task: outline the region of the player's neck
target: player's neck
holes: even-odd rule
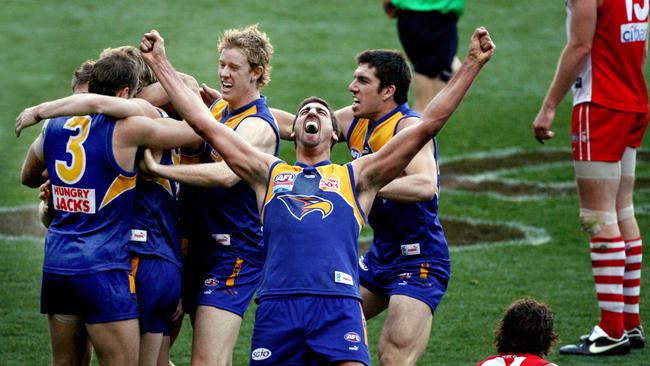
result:
[[[261,95],[259,90],[255,89],[249,92],[231,100],[228,100],[228,110],[233,111],[245,106],[260,98]]]
[[[392,100],[391,100],[382,104],[381,108],[376,111],[369,119],[372,123],[373,122],[377,121],[383,118],[392,111],[399,106],[399,105]]]
[[[324,148],[326,147],[321,145],[316,147],[310,147],[298,146],[296,149],[296,157],[297,161],[301,162],[308,165],[314,165],[322,161],[330,160],[331,156],[331,152],[329,148]]]

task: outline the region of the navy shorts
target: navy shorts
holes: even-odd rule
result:
[[[133,258],[132,263],[132,272],[135,276],[136,290],[139,308],[140,328],[140,333],[162,333],[166,336],[170,334],[172,318],[180,299],[181,271],[177,265],[160,257],[140,255]]]
[[[187,313],[194,313],[198,305],[215,307],[238,315],[243,318],[244,314],[250,303],[261,281],[262,275],[262,267],[253,264],[241,258],[232,258],[224,257],[209,270],[203,273],[194,271],[190,268],[186,271],[183,286],[183,305]]]
[[[457,18],[453,13],[443,14],[437,11],[423,12],[400,10],[397,23],[398,34],[402,45],[407,56],[413,64],[415,72],[434,78],[439,77],[444,81],[448,81],[452,74],[452,64],[458,48]]]
[[[127,270],[109,270],[87,275],[64,275],[49,273],[43,273],[41,293],[41,313],[49,314],[81,315],[86,323],[104,323],[138,318],[138,307],[134,283]]]
[[[318,296],[306,295],[263,299],[259,304],[256,312],[251,349],[251,365],[316,365],[331,364],[347,361],[356,361],[370,366],[370,360],[365,323],[360,301],[354,298]]]
[[[449,269],[442,270],[438,271],[431,266],[429,262],[415,262],[394,267],[384,268],[368,260],[367,256],[362,256],[359,260],[359,269],[360,285],[375,294],[388,299],[394,295],[404,295],[421,301],[429,306],[433,314],[440,303],[446,291],[449,279],[447,275],[442,273],[449,273]]]

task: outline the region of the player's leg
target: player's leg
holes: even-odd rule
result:
[[[425,303],[414,298],[402,295],[393,295],[390,299],[387,316],[380,335],[379,344],[379,356],[381,365],[415,365],[417,360],[425,351],[431,329],[432,317],[431,308]]]
[[[41,313],[47,314],[52,354],[52,365],[89,365],[92,348],[88,345],[87,336],[82,315],[65,315],[69,314],[82,314],[81,300],[77,296],[77,292],[71,276],[58,275],[44,272],[42,277],[41,298]]]
[[[83,365],[86,353],[87,338],[83,320],[79,315],[48,314],[48,322],[52,354],[52,365],[56,366]]]
[[[139,353],[140,355],[138,365],[141,366],[153,366],[157,365],[158,361],[159,355],[161,351],[163,340],[163,333],[143,333],[140,338],[140,349]]]
[[[171,337],[169,336],[163,336],[163,337],[159,354],[157,364],[157,366],[168,366],[173,365],[173,364],[170,359],[171,341]]]
[[[624,325],[632,347],[639,348],[645,346],[645,339],[639,313],[640,290],[642,263],[642,237],[634,214],[633,199],[636,159],[636,148],[627,147],[621,162],[621,182],[617,198],[618,225],[626,244],[626,258],[623,288],[624,298]]]
[[[560,353],[585,355],[602,354],[617,354],[629,352],[629,342],[625,335],[623,323],[623,279],[625,264],[625,244],[617,223],[616,198],[620,183],[620,164],[619,160],[625,149],[620,147],[606,135],[614,135],[605,127],[617,121],[615,112],[587,103],[574,107],[573,116],[573,145],[574,165],[580,205],[580,222],[584,231],[590,236],[590,252],[592,268],[600,314],[600,322],[587,337],[582,338],[579,344],[565,346],[560,349]]]
[[[197,308],[194,321],[194,326],[192,348],[192,365],[232,365],[232,354],[239,332],[242,320],[241,316],[228,311],[209,306],[199,305]]]
[[[415,101],[413,105],[413,109],[419,112],[423,112],[427,105],[444,87],[447,83],[447,81],[443,81],[440,77],[435,77],[433,78],[417,72],[414,72],[414,93]]]
[[[105,365],[138,365],[138,359],[140,339],[139,334],[139,325],[137,319],[125,320],[103,323],[86,324],[86,328],[97,354],[100,364]]]
[[[84,301],[86,329],[101,365],[136,365],[138,361],[139,349],[139,330],[137,298],[135,292],[135,280],[127,270],[112,270],[79,277],[77,283],[80,294]]]
[[[363,311],[364,315],[367,320],[371,319],[385,310],[388,306],[388,300],[384,297],[378,295],[374,293],[362,286],[360,286],[360,290],[363,301]]]
[[[145,255],[141,255],[137,265],[131,266],[138,269],[135,273],[138,299],[141,337],[139,366],[155,366],[158,362],[163,345],[163,338],[171,333],[172,318],[177,309],[180,297],[181,277],[180,268],[175,264],[160,257]]]
[[[452,75],[454,61],[458,43],[456,20],[455,16],[450,14],[443,14],[435,12],[408,12],[400,13],[397,24],[399,37],[405,52],[414,67],[414,81],[415,99],[413,109],[422,113],[428,103],[445,85]]]

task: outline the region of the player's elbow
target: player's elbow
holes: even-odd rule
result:
[[[434,198],[438,191],[437,186],[435,180],[429,180],[425,183],[424,183],[419,191],[418,197],[418,201],[425,202],[431,201]]]
[[[580,60],[586,60],[586,59],[591,53],[592,47],[592,43],[587,41],[580,41],[573,43],[571,46],[571,52]]]

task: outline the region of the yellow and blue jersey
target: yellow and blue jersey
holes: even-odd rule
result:
[[[154,256],[163,258],[181,267],[182,263],[180,236],[179,210],[177,201],[179,188],[176,181],[159,177],[151,178],[139,174],[137,181],[133,224],[131,226],[131,232],[130,251],[137,254]],[[180,156],[177,149],[163,151],[160,164],[173,166],[180,164]]]
[[[255,193],[247,183],[241,181],[229,188],[200,188],[183,185],[183,210],[191,210],[192,212],[182,212],[183,219],[190,220],[189,224],[183,224],[183,232],[189,239],[188,257],[194,262],[209,264],[226,255],[230,257],[240,258],[260,266],[264,263],[264,255],[261,226]],[[266,103],[266,98],[262,97],[236,110],[230,110],[225,100],[217,100],[210,108],[216,121],[236,130],[244,119],[250,117],[260,117],[262,123],[268,123],[273,129],[276,135],[276,156],[279,150],[280,139],[277,124]],[[221,157],[206,142],[202,155],[202,161],[221,161]]]
[[[136,172],[123,170],[115,159],[112,147],[112,139],[115,122],[114,118],[99,114],[82,116],[62,117],[49,120],[45,128],[43,144],[45,160],[49,175],[54,206],[54,218],[45,240],[44,272],[67,275],[74,274],[89,274],[112,269],[130,269],[128,246],[136,180]]]
[[[294,166],[278,160],[270,169],[267,191],[263,204],[261,216],[264,228],[264,241],[267,253],[262,282],[258,291],[258,298],[292,295],[327,295],[360,298],[358,279],[358,235],[365,222],[365,216],[358,203],[355,190],[354,175],[351,165],[336,165],[327,160],[311,166],[300,163]]]
[[[370,259],[381,265],[390,266],[417,261],[425,259],[431,263],[437,263],[442,267],[443,275],[448,276],[449,258],[447,243],[442,227],[438,218],[438,195],[430,201],[417,203],[403,203],[380,198],[376,198],[368,216],[368,220],[374,232],[373,244],[368,255]],[[396,133],[400,122],[404,119],[410,117],[419,117],[419,113],[412,111],[406,103],[399,106],[375,122],[360,118],[355,118],[348,131],[346,138],[353,159],[376,152],[382,148]],[[434,137],[434,154],[437,162],[437,145]]]

